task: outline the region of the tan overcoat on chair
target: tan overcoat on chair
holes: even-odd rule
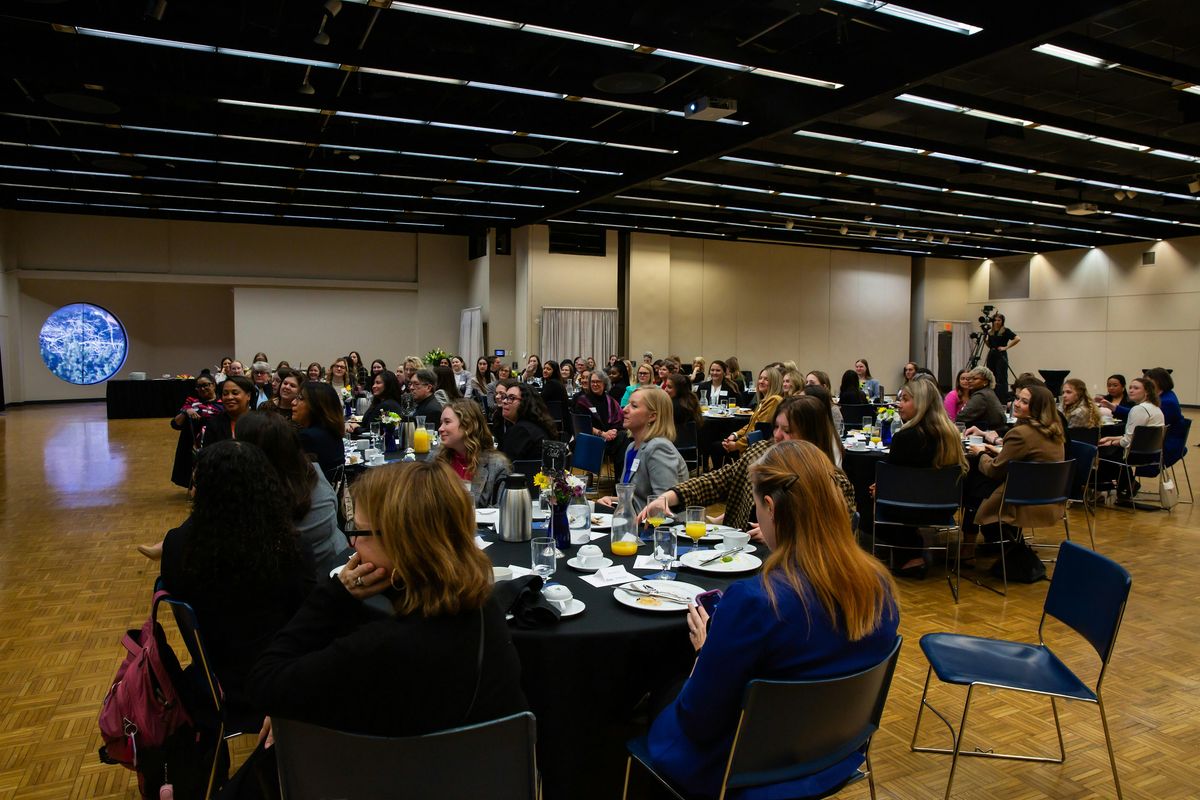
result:
[[[1000,453],[994,457],[986,453],[980,456],[979,470],[986,476],[998,479],[1007,478],[1008,464],[1017,461],[1051,462],[1064,460],[1065,447],[1063,442],[1053,442],[1030,424],[1018,423],[1003,437],[1003,447]],[[1040,528],[1058,525],[1065,511],[1065,503],[1049,506],[1017,507],[1005,506],[1001,521],[1023,528]],[[981,505],[976,515],[976,520],[980,525],[994,523],[1000,510],[1004,489],[1002,484]]]

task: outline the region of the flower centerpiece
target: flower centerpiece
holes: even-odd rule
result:
[[[425,356],[425,363],[431,366],[437,366],[442,359],[449,359],[451,355],[439,347],[433,347]]]
[[[880,435],[882,444],[886,446],[890,444],[894,432],[899,429],[901,423],[898,411],[894,408],[885,406],[879,408],[876,413],[876,423],[880,429]]]
[[[553,507],[551,511],[551,530],[557,549],[562,550],[572,545],[571,529],[567,514],[567,506],[573,502],[587,503],[583,499],[586,488],[586,481],[565,471],[548,471],[538,471],[533,480],[534,485],[545,494],[549,495]]]
[[[899,414],[897,409],[885,406],[878,409],[876,413],[876,420],[881,424],[885,422],[893,423],[899,419]]]
[[[401,421],[401,416],[395,412],[385,411],[380,414],[380,421],[383,427],[384,441],[385,452],[389,453],[397,451],[398,447],[398,426]]]

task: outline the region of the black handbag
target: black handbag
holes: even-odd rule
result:
[[[1034,549],[1021,538],[1004,543],[1003,564],[999,558],[990,568],[990,574],[997,579],[1003,579],[1006,569],[1008,582],[1031,584],[1046,578],[1047,572],[1045,565],[1040,559]]]

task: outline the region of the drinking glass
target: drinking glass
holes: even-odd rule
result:
[[[675,560],[677,551],[677,538],[673,530],[668,526],[661,525],[653,529],[652,537],[653,557],[662,567],[661,571],[647,576],[648,580],[674,580],[677,574],[668,570]]]
[[[706,407],[709,405],[709,395],[707,391],[700,391],[699,394],[699,403],[701,406]]]
[[[370,423],[369,430],[369,439],[373,448],[377,448],[382,437],[382,424],[380,420],[375,420]]]
[[[965,438],[965,433],[966,427],[965,423],[957,422],[955,425],[960,435],[960,438]]]
[[[549,537],[541,537],[531,539],[531,566],[534,573],[545,580],[555,573],[557,553],[554,539]]]
[[[666,512],[660,509],[656,509],[650,513],[652,514],[647,516],[646,523],[655,530],[664,524],[666,520]],[[660,499],[660,495],[656,494],[649,494],[647,500],[647,507],[653,505]],[[653,540],[653,530],[650,536],[645,538],[648,540]]]
[[[731,397],[727,401],[727,407],[730,412],[734,411],[738,405],[737,400]]]
[[[861,423],[861,427],[864,432],[865,433],[869,431],[871,426],[874,424],[874,417],[870,416],[862,417]]]
[[[687,536],[693,540],[695,549],[700,550],[700,541],[704,536],[706,532],[705,513],[705,507],[701,506],[689,506],[686,508],[685,527],[685,532]]]

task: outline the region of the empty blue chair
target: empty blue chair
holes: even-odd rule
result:
[[[761,430],[756,429],[748,433],[746,438],[747,446],[752,445],[758,441],[762,441],[765,437]]]
[[[1102,684],[1111,659],[1131,587],[1131,575],[1118,563],[1068,540],[1060,545],[1056,570],[1046,598],[1038,632],[1037,645],[948,633],[927,633],[919,642],[929,664],[911,745],[912,751],[953,755],[944,798],[950,799],[958,758],[966,756],[1060,763],[1066,758],[1057,706],[1058,698],[1097,704],[1100,714],[1118,800],[1121,792],[1112,742],[1101,694]],[[970,704],[976,688],[999,689],[1049,696],[1059,745],[1059,757],[997,753],[987,750],[962,751]],[[1101,659],[1101,667],[1093,689],[1081,681],[1045,643],[1043,633],[1047,616],[1058,619],[1088,641]],[[935,672],[941,682],[968,687],[957,733],[943,714],[927,701],[930,679]],[[952,748],[917,747],[917,742],[923,711],[927,707],[947,724],[952,738]]]
[[[603,438],[587,433],[577,433],[574,444],[573,467],[586,471],[598,477],[602,469],[606,443]]]

